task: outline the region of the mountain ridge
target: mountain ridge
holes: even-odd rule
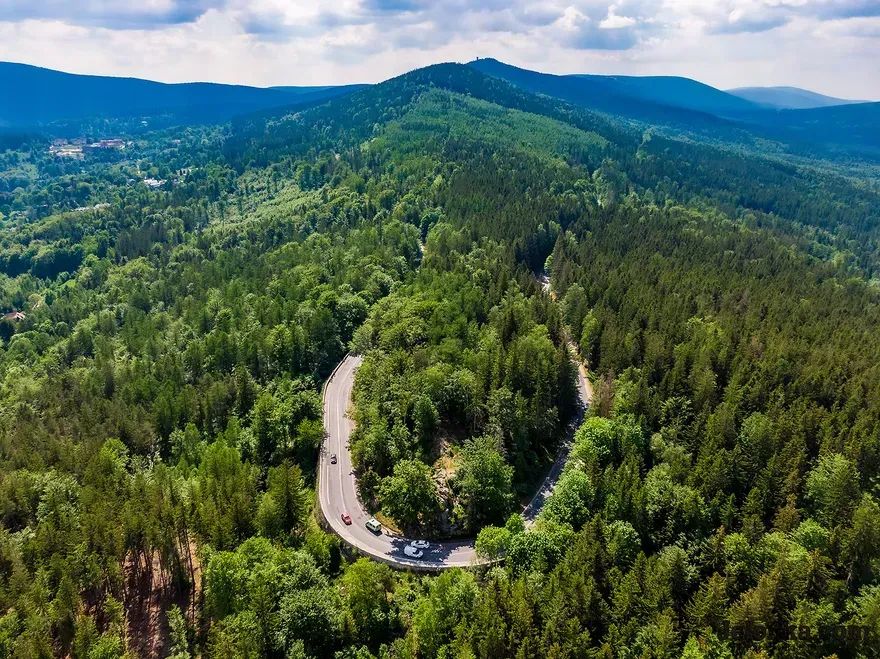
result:
[[[880,137],[874,128],[880,120],[880,103],[862,103],[806,109],[777,109],[758,104],[686,78],[573,75],[561,76],[522,69],[491,59],[472,60],[468,65],[488,75],[500,78],[529,91],[558,98],[587,109],[620,116],[650,125],[665,126],[676,130],[742,145],[749,145],[761,140],[772,140],[785,150],[802,155],[847,156],[854,155],[876,159],[880,154]],[[650,88],[650,82],[662,80],[666,88]],[[690,93],[682,98],[682,91]]]
[[[749,86],[725,90],[728,93],[767,107],[777,109],[811,109],[834,106],[867,103],[872,101],[847,99],[829,96],[807,89],[791,86]]]
[[[351,91],[358,86],[293,87],[267,88],[208,82],[165,83],[138,78],[69,73],[15,62],[0,62],[0,87],[16,91],[0,102],[0,127],[32,127],[56,122],[97,118],[127,118],[145,116],[171,115],[184,123],[201,123],[227,119],[237,114],[269,108],[314,101]]]
[[[554,98],[593,112],[714,141],[749,147],[767,139],[776,143],[780,149],[806,156],[880,157],[880,136],[874,128],[880,120],[880,103],[854,103],[805,109],[769,107],[689,78],[673,76],[605,76],[590,74],[555,75],[516,67],[488,57],[454,65],[462,68],[452,75],[449,62],[416,69],[391,80],[412,81],[446,76],[453,86],[462,83],[463,70],[471,70],[512,86],[494,91],[509,96],[513,89]],[[139,130],[179,124],[224,122],[237,117],[303,108],[376,85],[254,87],[205,82],[164,83],[134,78],[82,75],[16,63],[0,62],[0,87],[15,90],[0,100],[0,128],[5,132],[38,129],[59,135],[88,132],[89,121],[112,119],[128,120],[128,128]],[[538,102],[531,98],[526,105]],[[477,87],[487,86],[484,80]]]
[[[468,65],[489,74],[514,79],[521,83],[538,84],[533,76],[541,76],[546,80],[555,80],[559,84],[583,84],[582,91],[605,95],[615,99],[637,99],[647,103],[722,116],[727,113],[742,112],[756,109],[756,104],[690,78],[679,76],[638,76],[583,74],[570,74],[562,75],[539,72],[510,65],[491,58],[472,60]]]

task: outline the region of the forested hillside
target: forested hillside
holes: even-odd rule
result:
[[[772,143],[771,151],[795,154],[811,159],[819,157],[836,159],[840,162],[867,159],[877,163],[880,150],[876,126],[880,120],[880,102],[850,103],[805,91],[782,88],[758,90],[756,98],[750,98],[748,93],[726,92],[687,78],[652,76],[553,75],[519,68],[489,58],[475,60],[467,65],[487,74],[509,82],[527,91],[560,99],[586,109],[636,121],[639,125],[663,130],[668,133],[690,135],[709,142],[735,144],[755,154],[763,154]],[[760,98],[778,102],[763,103]]]
[[[880,194],[874,168],[786,159],[769,143],[764,154],[673,135],[528,92],[466,66],[438,64],[305,110],[240,117],[230,123],[143,133],[124,151],[64,162],[47,156],[45,140],[25,135],[0,155],[0,312],[22,312],[2,319],[0,363],[0,656],[413,657],[770,657],[875,656],[880,645],[880,419],[877,252]],[[315,466],[322,437],[320,386],[348,349],[365,357],[356,380],[353,451],[364,502],[391,522],[433,537],[477,534],[477,550],[494,566],[421,577],[349,555],[321,525],[314,503]],[[569,335],[590,367],[597,394],[558,486],[535,525],[526,529],[517,512],[554,455],[574,406],[573,369],[565,344]],[[548,272],[554,297],[543,295],[535,275]]]

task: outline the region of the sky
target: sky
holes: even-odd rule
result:
[[[133,76],[171,82],[202,80],[263,86],[377,82],[421,66],[444,61],[466,62],[478,57],[493,57],[514,65],[552,73],[606,73],[640,75],[684,75],[721,88],[788,84],[846,98],[880,99],[880,0],[547,0],[543,2],[486,0],[203,0],[0,0],[0,60],[22,62],[78,73]]]

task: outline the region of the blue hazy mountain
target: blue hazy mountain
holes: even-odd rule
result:
[[[161,116],[183,123],[200,123],[223,120],[239,114],[289,105],[309,103],[352,91],[361,86],[286,87],[264,88],[201,82],[169,84],[140,79],[72,74],[18,63],[0,62],[0,127],[36,126],[56,122],[97,118],[128,118]]]
[[[642,100],[646,102],[720,115],[731,114],[754,109],[753,103],[692,79],[675,76],[607,76],[580,74],[574,78],[588,81],[597,87],[602,86],[618,96]]]
[[[655,76],[642,77],[586,75],[555,75],[526,70],[491,59],[477,59],[468,65],[487,75],[502,79],[530,92],[555,97],[585,108],[676,130],[690,131],[716,140],[743,143],[769,139],[792,151],[804,155],[835,155],[856,154],[880,159],[880,103],[862,103],[806,109],[776,109],[687,78]]]
[[[668,76],[553,75],[514,67],[493,59],[479,59],[468,64],[472,69],[532,93],[558,98],[574,105],[655,126],[663,126],[717,140],[741,144],[769,138],[800,154],[858,154],[880,157],[880,103],[826,104],[836,100],[799,89],[801,102],[825,102],[827,107],[804,109],[777,108],[766,102],[733,94],[687,78]],[[313,104],[360,89],[364,85],[261,88],[213,83],[168,84],[140,79],[71,74],[28,65],[0,62],[0,132],[28,130],[52,124],[55,129],[95,119],[151,119],[150,126],[225,121],[235,116]],[[798,102],[794,96],[777,96],[776,104]]]
[[[671,76],[614,76],[579,74],[557,75],[536,72],[512,66],[491,58],[472,61],[469,65],[488,75],[501,78],[528,90],[558,97],[580,105],[587,104],[613,112],[632,112],[636,102],[648,112],[664,108],[672,108],[721,116],[731,115],[754,110],[760,107],[755,103],[688,78]]]
[[[773,86],[771,87],[744,87],[727,90],[727,93],[763,106],[778,109],[807,109],[863,103],[867,101],[842,99],[825,95],[805,89],[787,86]]]
[[[801,143],[811,143],[827,147],[830,152],[855,153],[880,158],[880,102],[866,102],[807,109],[791,109],[773,110],[745,116],[742,120],[753,122],[755,131],[775,139]]]

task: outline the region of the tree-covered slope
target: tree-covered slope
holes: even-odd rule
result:
[[[698,138],[748,148],[757,154],[767,149],[807,156],[846,160],[850,158],[867,159],[875,163],[880,153],[877,131],[872,130],[880,118],[880,103],[855,104],[851,110],[845,106],[810,109],[790,109],[778,110],[685,78],[575,75],[559,76],[521,69],[490,59],[478,59],[468,65],[491,76],[502,79],[531,92],[555,97],[584,108],[634,120]]]
[[[0,322],[0,651],[11,656],[401,657],[688,656],[872,656],[879,641],[875,616],[880,604],[880,441],[878,397],[877,181],[868,176],[678,137],[525,90],[466,66],[439,64],[310,108],[245,116],[227,125],[149,132],[112,157],[57,163],[37,141],[1,154],[0,310],[24,312]],[[312,516],[322,381],[349,348],[365,356],[356,387],[354,452],[366,503],[400,526],[428,534],[478,532],[477,551],[503,563],[484,572],[453,570],[436,577],[395,574],[383,565],[346,556]],[[598,398],[575,440],[565,472],[536,525],[526,530],[516,508],[555,451],[572,402],[565,336],[571,336],[592,370]],[[534,276],[546,267],[556,299],[543,294]],[[154,189],[141,181],[146,174],[167,180]]]
[[[880,136],[876,128],[880,123],[880,102],[867,102],[806,109],[782,109],[777,111],[757,113],[744,113],[743,120],[758,127],[761,132],[777,139],[816,146],[816,151],[821,154],[836,155],[856,154],[876,160],[880,151]]]
[[[224,147],[227,158],[241,168],[336,143],[351,148],[381,131],[384,125],[406,114],[430,86],[556,121],[562,135],[573,128],[600,136],[606,147],[579,154],[570,151],[561,155],[593,169],[601,163],[595,158],[608,158],[608,164],[600,169],[604,184],[603,191],[612,196],[624,195],[631,187],[650,194],[660,204],[666,199],[691,203],[709,203],[743,219],[783,225],[795,223],[792,239],[800,240],[805,230],[824,249],[854,254],[858,262],[872,271],[873,256],[877,226],[877,185],[847,178],[835,171],[785,159],[773,152],[762,155],[741,148],[666,134],[548,96],[535,95],[498,78],[482,74],[470,65],[442,64],[415,71],[315,109],[272,118],[249,118],[241,121]],[[532,137],[525,135],[517,139],[527,143]]]

